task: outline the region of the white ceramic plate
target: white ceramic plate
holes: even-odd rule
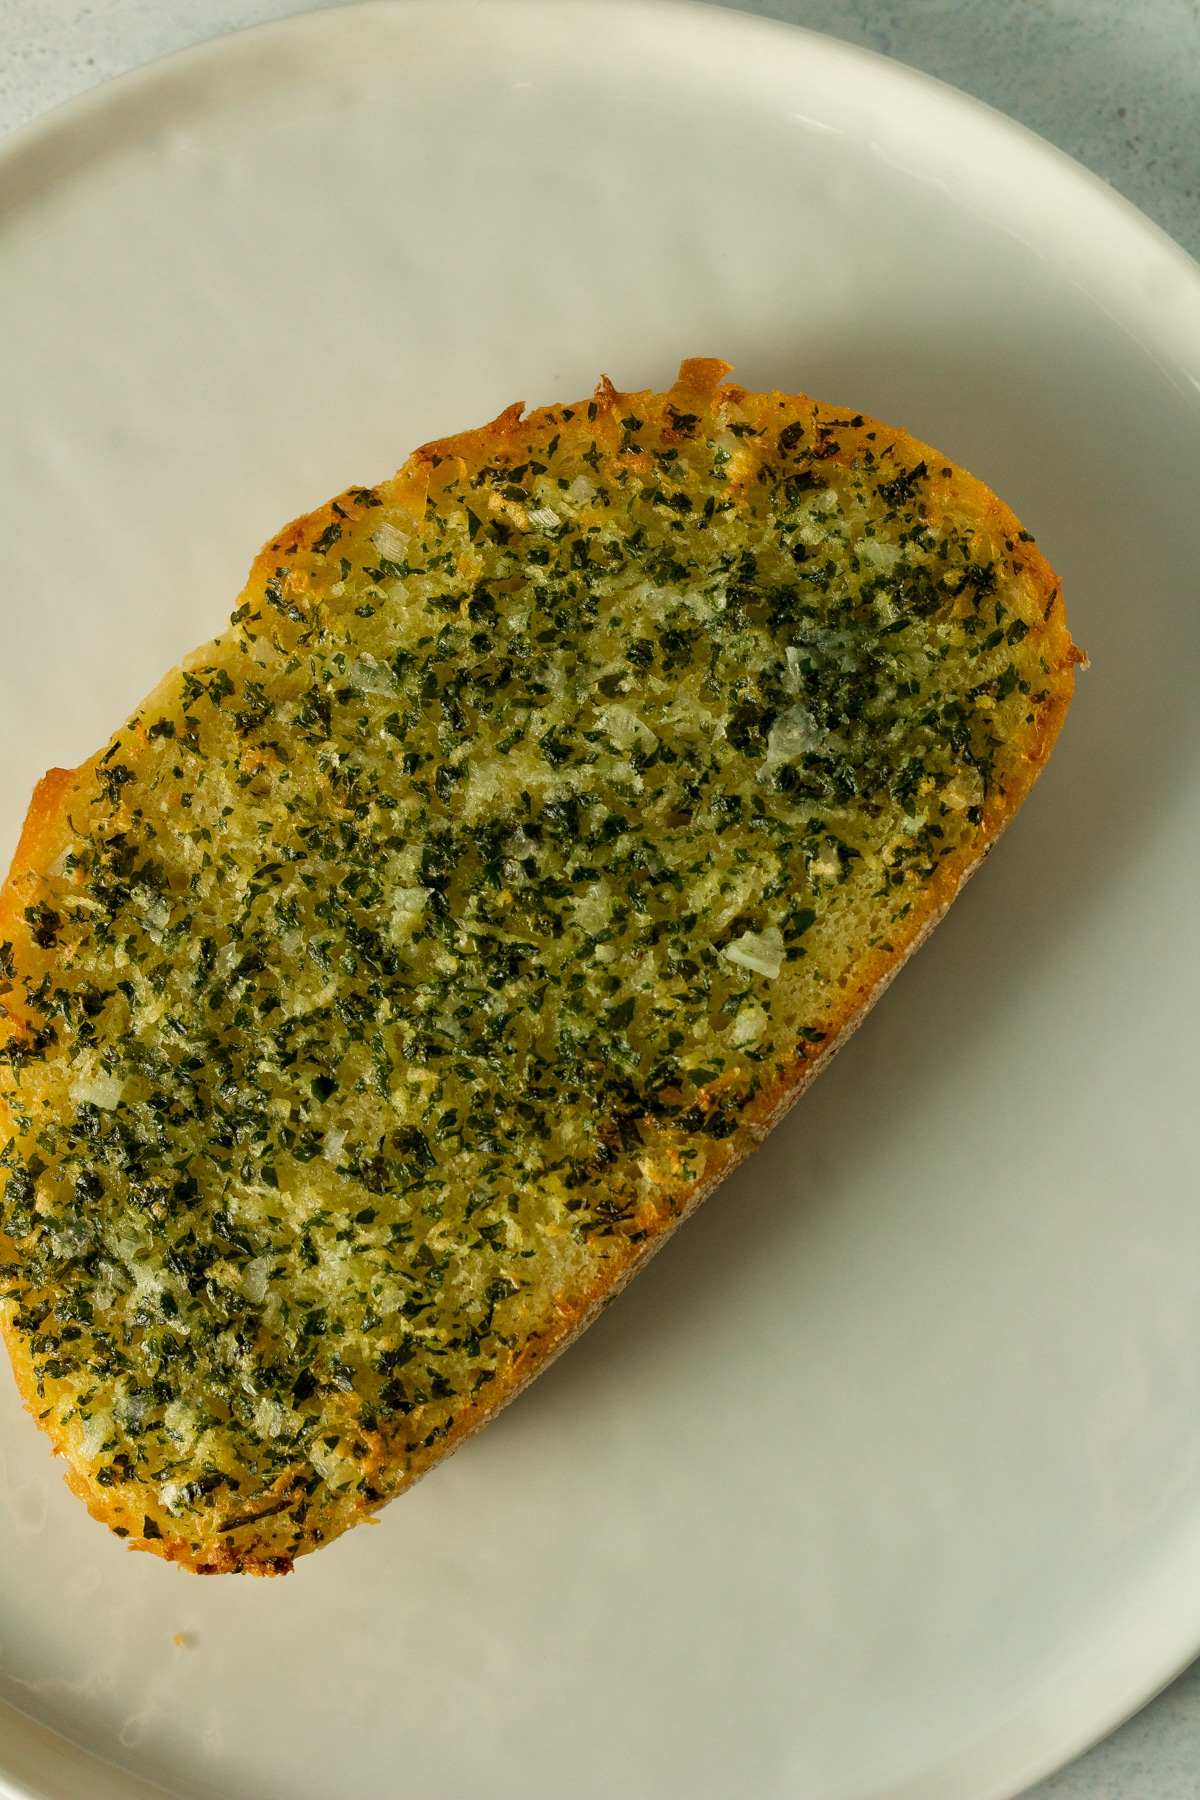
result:
[[[798,387],[909,426],[1010,499],[1064,576],[1072,626],[1095,660],[1048,774],[988,868],[817,1091],[580,1345],[488,1432],[383,1518],[273,1583],[198,1580],[121,1548],[69,1497],[5,1375],[0,1386],[0,1694],[0,1790],[85,1800],[169,1791],[239,1800],[980,1800],[1011,1795],[1117,1721],[1200,1648],[1200,1222],[1194,1113],[1198,1029],[1195,876],[1200,271],[1102,185],[1012,124],[904,68],[785,27],[686,6],[419,0],[307,16],[190,51],[77,101],[9,141],[0,158],[0,855],[8,854],[34,776],[84,757],[182,652],[220,625],[259,541],[349,482],[386,476],[417,441],[488,418],[509,401],[577,398],[604,368],[623,387],[668,383],[682,354],[722,354],[747,384]]]

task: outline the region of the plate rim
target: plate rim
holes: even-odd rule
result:
[[[872,70],[890,86],[923,89],[949,110],[957,110],[1056,167],[1059,174],[1083,185],[1093,199],[1171,258],[1200,295],[1200,261],[1116,187],[1077,158],[1000,108],[937,76],[876,49],[806,26],[745,10],[727,0],[346,0],[267,20],[234,27],[156,55],[62,99],[31,119],[0,135],[0,178],[27,153],[46,150],[49,141],[128,104],[140,90],[236,56],[261,41],[327,31],[333,22],[420,15],[439,21],[452,15],[537,14],[557,21],[571,14],[632,24],[635,20],[688,21],[691,28],[720,30],[793,44],[801,40],[835,60]],[[0,225],[10,209],[0,193]]]
[[[49,164],[39,187],[44,191],[67,185],[92,164],[86,156],[67,169],[54,169],[56,148],[137,108],[137,101],[181,80],[206,77],[273,41],[298,40],[302,55],[325,33],[368,28],[372,19],[424,19],[450,39],[464,16],[537,15],[560,30],[569,17],[594,19],[618,43],[627,29],[723,34],[755,46],[785,45],[861,72],[910,106],[923,95],[935,104],[934,136],[951,120],[987,133],[1014,156],[1053,171],[1059,184],[1087,196],[1092,212],[1113,227],[1114,241],[1101,257],[1093,239],[1091,253],[1101,267],[1117,256],[1120,239],[1153,251],[1179,282],[1184,316],[1174,322],[1175,344],[1156,347],[1143,310],[1123,290],[1120,297],[1134,318],[1115,318],[1200,412],[1200,262],[1126,196],[1077,159],[1000,109],[931,74],[867,46],[712,0],[353,0],[230,29],[152,58],[66,98],[0,138],[0,233],[34,198],[21,184],[21,164]],[[1139,1658],[1148,1671],[1092,1715],[1092,1723],[1041,1733],[1042,1749],[988,1779],[981,1770],[970,1790],[972,1800],[1009,1800],[1097,1744],[1163,1692],[1200,1654],[1200,1603],[1187,1630],[1177,1630],[1157,1656]],[[113,1776],[129,1795],[168,1792],[110,1761],[94,1748],[51,1728],[5,1699],[0,1701],[0,1800],[29,1800],[42,1792],[8,1764],[7,1739],[14,1722],[27,1739],[70,1749],[67,1764],[93,1766],[108,1793]],[[893,1778],[888,1788],[871,1788],[872,1800],[928,1800],[965,1794],[953,1769],[1014,1727],[1020,1714],[909,1779]],[[1103,305],[1080,273],[1075,284]],[[1117,288],[1128,289],[1128,267],[1120,267]],[[1181,341],[1190,349],[1193,367],[1178,353]],[[1192,1584],[1200,1601],[1200,1557]],[[1060,265],[1056,279],[1072,279]],[[6,191],[15,173],[17,192]]]

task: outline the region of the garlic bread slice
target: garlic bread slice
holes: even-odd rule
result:
[[[280,1572],[402,1491],[488,1419],[559,1351],[788,1109],[936,921],[1029,791],[1068,709],[1076,661],[1056,579],[1026,531],[982,484],[903,432],[800,396],[745,393],[714,360],[689,360],[669,394],[598,392],[425,446],[388,483],[348,491],[265,546],[224,634],[189,657],[86,765],[40,784],[0,906],[0,1309],[21,1390],[91,1511],[131,1543],[200,1571]]]

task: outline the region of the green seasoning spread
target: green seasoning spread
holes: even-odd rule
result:
[[[721,389],[705,403],[604,390],[593,403],[553,409],[426,452],[427,506],[398,483],[351,491],[268,546],[227,633],[170,678],[80,777],[62,853],[23,912],[38,969],[0,946],[0,996],[16,1024],[0,1072],[5,1306],[45,1416],[129,1532],[207,1567],[287,1561],[407,1483],[562,1309],[666,1222],[683,1189],[717,1167],[749,1104],[820,1052],[865,954],[896,949],[945,858],[969,867],[1012,741],[1031,738],[1050,686],[1039,589],[1024,534],[989,523],[893,432],[798,401]]]

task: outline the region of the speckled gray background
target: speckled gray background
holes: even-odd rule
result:
[[[1200,254],[1200,0],[742,0],[743,9],[785,19],[885,53],[966,90],[1031,127],[1109,181],[1198,258]],[[325,0],[40,0],[0,0],[0,132],[11,129],[97,82],[171,50],[244,26],[313,9]],[[1150,1706],[1082,1759],[1030,1792],[1026,1800],[1200,1800],[1200,1667],[1198,1662]]]

